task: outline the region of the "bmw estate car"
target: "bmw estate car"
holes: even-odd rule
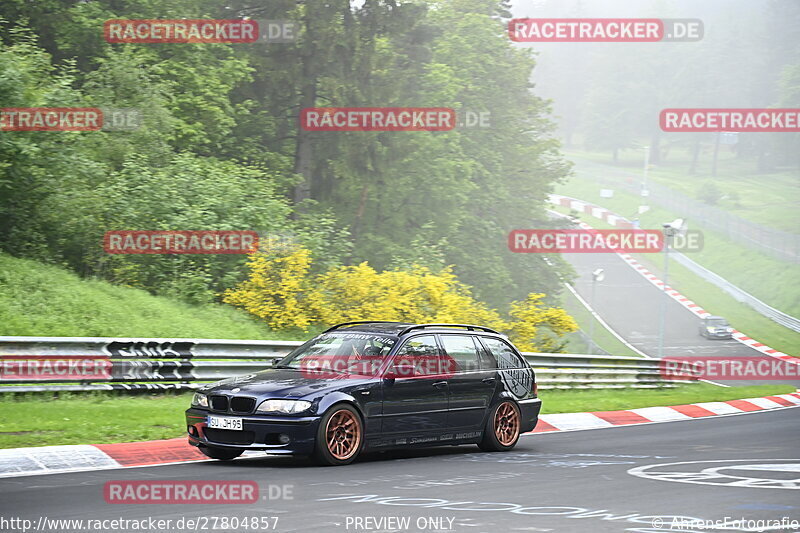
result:
[[[505,335],[486,327],[457,324],[417,324],[361,321],[339,324],[307,342],[265,370],[204,386],[195,393],[186,414],[189,443],[211,458],[225,460],[236,458],[247,450],[262,450],[268,453],[312,456],[323,465],[342,465],[352,462],[361,452],[403,447],[474,444],[486,451],[508,451],[515,446],[521,433],[531,431],[536,426],[541,406],[533,370]]]

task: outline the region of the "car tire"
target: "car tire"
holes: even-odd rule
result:
[[[319,464],[327,466],[337,466],[349,464],[359,455],[364,443],[364,425],[358,412],[349,404],[339,403],[328,409],[321,419],[317,432],[314,457],[315,461]]]
[[[203,454],[210,458],[220,460],[228,461],[239,457],[243,452],[243,450],[230,448],[210,447],[202,446],[198,448]]]
[[[517,443],[520,435],[521,421],[520,409],[516,403],[510,400],[504,400],[492,408],[487,419],[483,434],[483,438],[478,445],[481,450],[489,452],[506,451],[513,449]]]

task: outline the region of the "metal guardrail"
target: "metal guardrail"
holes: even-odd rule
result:
[[[57,337],[0,337],[0,392],[111,391],[193,390],[208,382],[267,369],[272,360],[281,357],[302,343],[298,341],[258,341],[182,339],[61,338]],[[608,356],[523,353],[535,371],[541,389],[674,387],[677,382],[661,380],[658,360]]]
[[[674,252],[669,255],[674,260],[699,276],[715,285],[727,293],[739,302],[747,304],[759,313],[775,322],[796,332],[800,332],[800,319],[796,318],[770,306],[749,293],[741,289],[724,278],[700,265],[682,253]]]

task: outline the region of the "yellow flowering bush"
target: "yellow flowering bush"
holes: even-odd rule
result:
[[[573,320],[562,308],[543,307],[543,294],[531,294],[525,301],[511,303],[510,321],[505,320],[498,312],[475,299],[468,287],[460,282],[449,267],[437,272],[415,265],[408,269],[378,272],[366,262],[353,266],[337,267],[320,274],[311,273],[312,258],[308,250],[297,247],[276,254],[258,252],[248,261],[249,278],[223,294],[224,302],[241,308],[263,320],[273,329],[306,328],[314,324],[331,324],[363,319],[414,322],[445,322],[481,324],[507,333],[523,351],[555,351],[561,348],[558,339],[564,333],[578,329]]]
[[[305,328],[320,321],[318,293],[309,289],[309,274],[311,263],[311,255],[309,251],[299,247],[293,249],[290,253],[272,254],[261,252],[254,254],[247,264],[250,271],[249,278],[234,289],[227,290],[223,295],[224,302],[244,309],[255,316],[265,320],[272,329]]]
[[[325,304],[322,314],[322,323],[331,323],[368,318],[376,320],[391,320],[413,322],[472,322],[502,329],[505,324],[498,313],[474,299],[467,287],[460,283],[449,268],[435,273],[424,267],[414,266],[409,270],[395,270],[378,272],[365,262],[359,265],[334,269],[318,277],[316,282]]]
[[[563,351],[564,342],[560,339],[564,334],[578,329],[576,322],[563,308],[545,307],[542,301],[546,295],[539,293],[530,293],[524,301],[511,303],[509,314],[512,320],[507,331],[511,339],[520,350],[525,351],[546,352],[550,353]]]

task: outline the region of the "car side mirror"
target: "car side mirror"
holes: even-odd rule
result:
[[[273,358],[269,366],[276,367],[281,359],[282,358]]]

